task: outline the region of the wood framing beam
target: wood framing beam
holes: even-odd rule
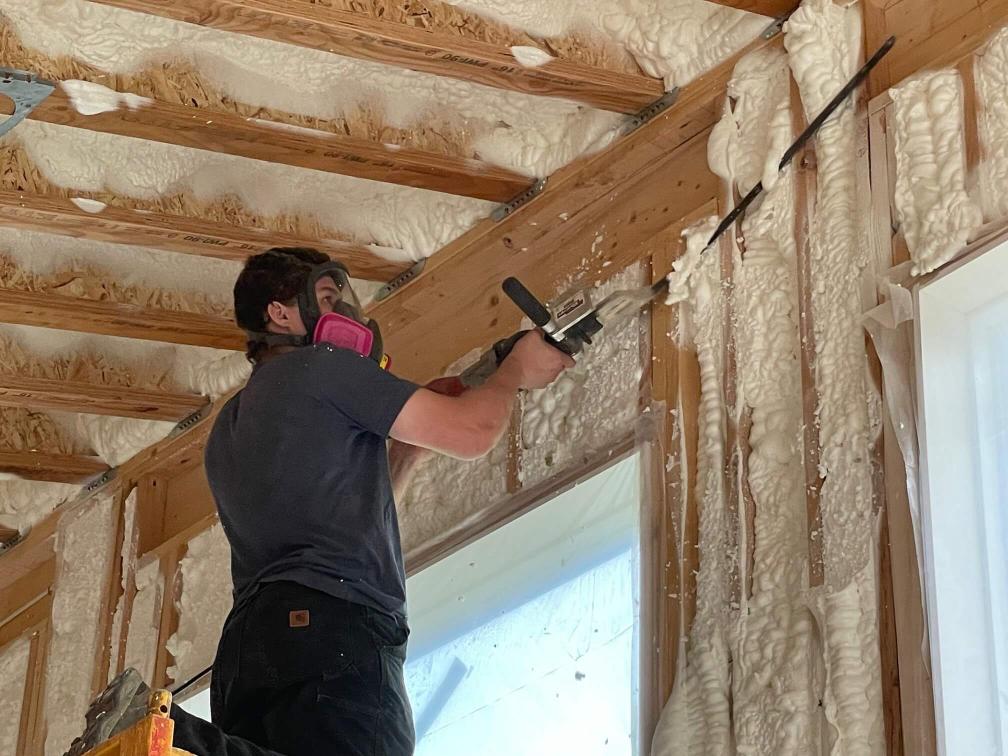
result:
[[[110,386],[71,381],[0,374],[0,406],[13,406],[45,411],[51,410],[155,420],[180,420],[206,405],[207,399],[200,395],[124,387]]]
[[[246,336],[230,319],[212,315],[147,308],[112,302],[91,300],[41,292],[32,292],[0,288],[0,322],[104,335],[238,351],[245,350]]]
[[[96,456],[53,454],[43,452],[24,450],[0,449],[0,473],[16,475],[27,480],[71,484],[82,484],[109,469],[107,464]]]
[[[0,593],[0,624],[5,623],[16,614],[39,599],[49,591],[54,582],[56,560],[54,554],[50,558],[8,585]]]
[[[603,109],[633,114],[665,93],[662,81],[638,74],[625,74],[557,59],[537,68],[522,66],[508,48],[376,19],[364,15],[314,5],[267,0],[91,0],[103,5],[165,17],[222,31],[237,33],[276,41],[522,93],[574,100]]]
[[[409,267],[405,264],[385,261],[364,245],[327,240],[307,239],[268,230],[238,227],[200,219],[107,207],[95,213],[85,211],[69,199],[0,191],[0,224],[31,231],[119,244],[125,244],[236,261],[241,261],[272,246],[305,246],[314,247],[345,263],[354,277],[372,280],[388,280]]]
[[[436,377],[460,355],[508,335],[520,325],[521,313],[500,292],[500,284],[507,276],[516,276],[541,297],[551,296],[560,284],[573,285],[572,276],[579,273],[584,283],[594,283],[642,256],[638,248],[666,227],[718,195],[718,179],[709,171],[706,152],[707,132],[720,116],[719,104],[738,58],[757,48],[779,48],[783,39],[759,40],[684,88],[677,103],[603,152],[580,159],[554,174],[543,193],[499,223],[483,222],[431,258],[424,273],[388,299],[371,308],[369,314],[381,324],[398,372],[421,382]]]
[[[921,70],[952,66],[984,45],[993,34],[1008,23],[1008,0],[972,0],[968,2],[936,2],[932,0],[897,0],[891,3],[880,0],[866,0],[866,44],[876,45],[892,34],[897,37],[897,45],[871,79],[870,94],[875,97]]]
[[[80,114],[65,92],[59,88],[28,115],[34,120],[109,134],[130,137],[405,186],[504,203],[530,186],[532,180],[520,174],[473,159],[448,156],[432,152],[383,144],[339,134],[293,127],[286,124],[242,117],[236,114],[153,101],[135,109],[125,107],[93,115]]]
[[[800,0],[709,0],[713,3],[774,18],[786,14],[790,14],[800,6]]]

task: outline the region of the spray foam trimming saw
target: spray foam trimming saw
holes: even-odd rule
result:
[[[596,305],[593,300],[593,290],[586,288],[569,293],[544,306],[518,279],[511,277],[504,281],[502,288],[509,297],[556,348],[572,356],[578,354],[606,324],[616,323],[667,293],[669,282],[665,276],[651,286],[613,292]],[[778,166],[778,172],[783,171],[895,45],[895,37],[890,37],[845,85],[786,151]],[[498,343],[460,377],[465,386],[475,386],[483,382],[510,352],[516,342],[526,332],[522,331]],[[719,224],[700,254],[707,252],[765,190],[760,181]]]

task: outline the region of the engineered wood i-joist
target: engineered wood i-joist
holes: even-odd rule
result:
[[[405,270],[409,265],[385,261],[365,246],[345,242],[308,239],[272,231],[233,226],[195,218],[124,209],[110,206],[96,212],[86,212],[69,199],[0,191],[0,225],[38,232],[119,244],[125,244],[242,262],[249,256],[273,246],[305,246],[314,247],[346,264],[352,276],[372,280],[388,280]]]
[[[149,100],[136,108],[124,107],[92,115],[80,114],[63,90],[59,88],[30,113],[29,119],[98,132],[141,139],[361,178],[504,203],[530,186],[532,180],[517,173],[472,159],[447,156],[406,147],[392,146],[343,135],[297,128],[283,124],[242,117],[235,114]]]
[[[219,316],[157,309],[104,301],[99,301],[40,292],[31,292],[0,288],[0,322],[161,342],[240,351],[245,348],[246,337],[231,320]]]
[[[603,109],[633,114],[664,94],[663,81],[641,75],[621,73],[558,59],[537,67],[522,67],[508,48],[376,19],[364,15],[314,5],[273,0],[91,0],[96,3],[159,16],[223,31],[238,33],[413,70],[529,94],[570,99]]]
[[[0,473],[16,475],[27,480],[71,484],[81,484],[99,475],[108,469],[108,465],[97,457],[81,455],[56,454],[27,450],[0,449]]]
[[[155,420],[178,421],[207,404],[205,396],[164,391],[102,385],[46,378],[33,378],[0,373],[0,406],[12,406],[44,411],[50,410]]]

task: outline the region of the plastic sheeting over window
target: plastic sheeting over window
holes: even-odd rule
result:
[[[545,754],[636,754],[637,662],[639,614],[638,577],[639,462],[635,455],[410,578],[407,585],[412,633],[406,672],[417,730],[417,756]]]

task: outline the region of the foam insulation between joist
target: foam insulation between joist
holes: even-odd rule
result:
[[[113,521],[114,498],[101,495],[63,516],[59,526],[56,548],[59,562],[54,588],[51,637],[46,674],[45,705],[47,732],[45,746],[45,756],[62,756],[74,738],[83,732],[85,712],[94,692],[92,688],[95,662],[100,656],[104,598],[113,552],[115,525]]]
[[[158,639],[162,603],[164,591],[164,578],[159,561],[155,560],[135,572],[134,583],[136,591],[133,601],[127,633],[124,668],[132,667],[137,669],[143,679],[149,681],[154,679],[158,647]]]
[[[914,262],[913,275],[924,274],[944,264],[965,246],[973,231],[984,223],[981,209],[967,191],[966,161],[963,125],[963,80],[955,69],[920,74],[892,89],[896,164],[895,206],[901,229]]]
[[[31,643],[30,637],[21,637],[0,650],[0,712],[4,712],[0,718],[0,754],[15,754],[18,746],[21,716],[26,690],[26,682]]]
[[[450,3],[539,36],[563,35],[578,30],[589,30],[612,39],[627,49],[646,74],[664,79],[668,88],[684,85],[756,38],[768,25],[768,18],[700,0],[596,0],[587,3],[576,0],[554,0],[546,4],[538,0],[446,0]]]
[[[547,175],[585,150],[620,121],[620,117],[559,99],[536,97],[309,49],[187,24],[74,0],[1,0],[0,10],[7,16],[25,46],[53,57],[66,55],[107,72],[130,73],[161,62],[195,69],[217,89],[240,102],[285,112],[333,119],[367,106],[380,112],[379,120],[393,128],[413,128],[428,120],[445,125],[456,141],[461,137],[477,157],[534,175]]]

